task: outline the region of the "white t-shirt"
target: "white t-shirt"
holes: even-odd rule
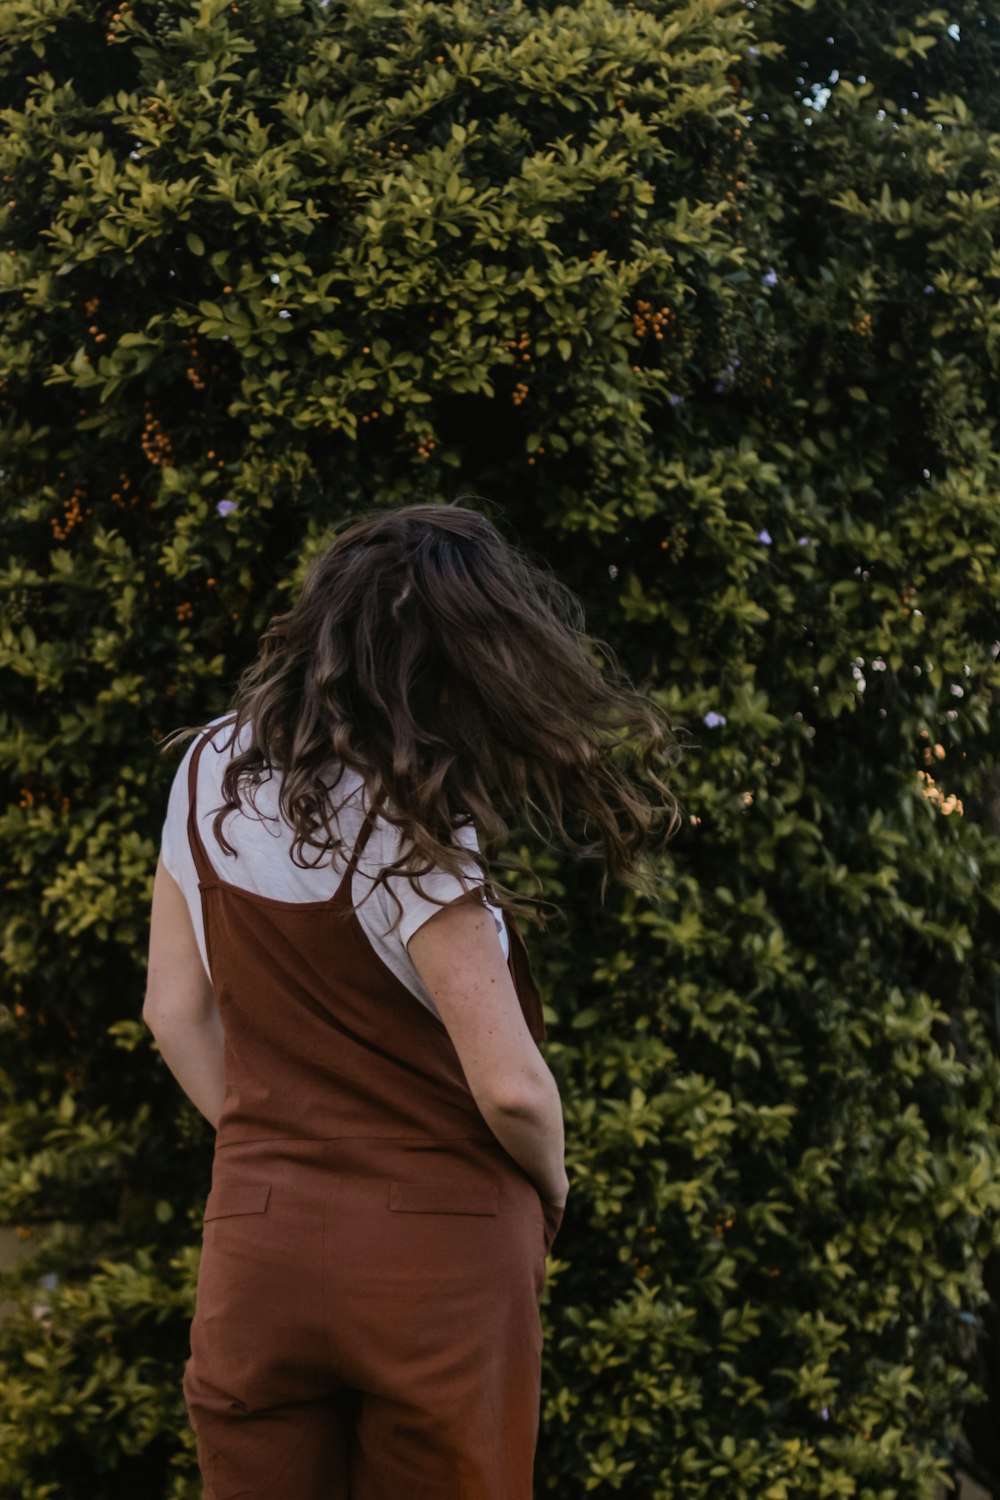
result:
[[[331,825],[346,842],[331,866],[329,852],[312,868],[304,869],[289,858],[295,832],[278,811],[281,770],[273,769],[253,790],[258,816],[241,786],[242,809],[227,813],[221,832],[238,853],[229,856],[212,833],[212,821],[222,801],[221,776],[231,754],[249,746],[252,726],[246,723],[238,746],[231,746],[232,725],[218,730],[199,758],[196,800],[199,827],[209,862],[221,879],[263,896],[288,901],[321,901],[334,895],[362,827],[364,811],[361,801],[363,778],[348,767],[330,797],[334,806],[351,795]],[[388,931],[399,909],[383,883],[366,901],[370,883],[401,854],[400,832],[377,815],[353,875],[351,897],[362,927],[376,952],[409,990],[440,1020],[440,1015],[408,954],[406,944],[421,925],[442,908],[419,894],[407,877],[397,874],[387,880],[403,907],[396,931]],[[188,837],[188,766],[200,736],[194,735],[175,773],[161,835],[161,859],[186,899],[206,973],[208,969],[198,876]],[[448,901],[459,897],[465,888],[457,878],[439,869],[419,878],[423,888]],[[490,904],[505,962],[509,956],[509,938],[500,907]],[[473,824],[456,829],[455,844],[479,851]],[[479,884],[482,878],[477,866],[469,861],[469,883]],[[308,846],[297,857],[312,861],[318,859],[318,851]],[[220,725],[232,715],[228,711],[209,722]],[[331,783],[337,767],[332,763],[325,781]]]

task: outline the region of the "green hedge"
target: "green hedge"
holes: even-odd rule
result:
[[[619,889],[602,907],[598,871],[520,844],[567,918],[530,942],[551,1031],[545,1052],[563,1088],[572,1197],[548,1283],[539,1495],[619,1494],[630,1500],[931,1500],[979,1388],[970,1377],[988,1255],[998,1249],[1000,793],[997,717],[1000,12],[995,4],[884,10],[855,3],[544,4],[270,0],[106,6],[12,0],[0,15],[0,597],[0,763],[11,791],[0,827],[3,892],[0,1221],[22,1227],[26,1257],[1,1289],[16,1305],[0,1326],[1,1500],[193,1499],[200,1491],[180,1391],[213,1135],[168,1075],[141,1020],[151,883],[174,758],[156,752],[169,729],[220,713],[269,616],[286,605],[328,529],[367,505],[480,496],[584,598],[590,626],[694,741],[676,778],[686,824],[663,860],[664,912]]]

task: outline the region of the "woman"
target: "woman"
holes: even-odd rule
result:
[[[145,1017],[176,1080],[217,1131],[184,1393],[210,1500],[529,1500],[539,1419],[542,1287],[569,1191],[559,1090],[536,1045],[546,1037],[540,1002],[516,917],[525,904],[490,878],[476,829],[490,852],[510,835],[503,815],[547,810],[564,843],[583,856],[603,854],[607,871],[649,894],[655,889],[645,855],[654,807],[614,763],[617,744],[633,749],[677,827],[677,805],[652,765],[676,753],[669,727],[613,666],[601,675],[574,596],[504,539],[484,515],[455,504],[425,504],[362,514],[310,566],[299,602],[270,621],[227,715],[171,736],[196,735],[173,779],[154,888]],[[562,822],[568,809],[598,829],[599,843],[576,844]]]

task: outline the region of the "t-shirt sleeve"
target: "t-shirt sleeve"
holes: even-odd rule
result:
[[[387,876],[385,883],[390,893],[388,904],[394,916],[397,909],[391,896],[397,896],[402,906],[398,931],[399,940],[406,946],[415,932],[431,917],[443,908],[435,902],[425,897],[415,888],[410,877],[398,875]],[[444,870],[433,870],[417,878],[422,889],[447,902],[453,901],[471,889],[482,889],[483,879],[478,865],[470,858],[463,868],[464,882]],[[455,845],[479,852],[478,838],[473,824],[464,824],[454,832]],[[493,915],[505,959],[509,956],[509,940],[500,906],[486,902],[486,906]],[[399,855],[399,834],[389,825],[382,824],[390,841],[396,843],[396,853],[387,856],[384,863],[391,864]]]
[[[180,884],[182,874],[182,860],[181,855],[187,844],[188,788],[188,766],[198,738],[193,735],[186,751],[175,771],[169,794],[162,828],[160,854],[168,873]]]

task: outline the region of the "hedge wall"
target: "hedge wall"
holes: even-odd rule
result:
[[[632,674],[693,738],[677,779],[686,825],[663,859],[665,912],[620,891],[601,906],[597,872],[521,844],[566,920],[529,940],[551,1027],[546,1052],[563,1090],[573,1193],[546,1292],[545,1385],[536,1490],[565,1499],[612,1492],[632,1500],[931,1500],[982,1389],[984,1278],[1000,1247],[998,587],[1000,8],[712,0],[562,5],[423,0],[9,1],[0,14],[0,595],[0,762],[10,793],[0,824],[3,930],[0,1221],[18,1227],[26,1257],[1,1287],[12,1308],[0,1327],[1,1500],[192,1500],[200,1491],[180,1392],[213,1132],[178,1092],[141,1020],[151,883],[175,759],[156,752],[168,729],[222,712],[237,675],[329,529],[363,506],[477,496],[568,581]]]

